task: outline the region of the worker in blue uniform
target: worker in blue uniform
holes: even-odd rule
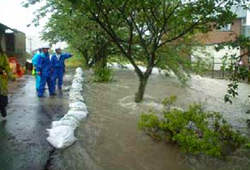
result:
[[[56,95],[55,92],[55,86],[52,80],[52,76],[53,70],[50,58],[49,50],[50,46],[48,45],[43,45],[42,48],[42,52],[39,56],[37,65],[36,70],[38,75],[40,75],[41,79],[40,81],[38,93],[38,97],[43,97],[45,86],[47,82],[49,90],[50,95]]]
[[[65,59],[67,59],[73,56],[72,55],[72,54],[67,53],[63,53],[62,54],[61,49],[60,47],[56,47],[55,51],[56,53],[52,55],[51,62],[52,62],[53,72],[52,78],[55,85],[57,84],[58,88],[58,89],[62,89],[63,82],[63,78],[65,66]],[[58,79],[58,83],[57,81]]]
[[[34,72],[36,80],[36,89],[38,92],[39,88],[40,80],[41,78],[39,77],[41,76],[36,73],[36,69],[38,61],[39,56],[42,52],[42,48],[40,47],[33,57],[32,59],[32,63],[34,68]]]

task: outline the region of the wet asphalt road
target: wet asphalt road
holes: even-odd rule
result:
[[[15,83],[10,83],[10,91],[9,104],[7,110],[8,116],[4,119],[0,117],[0,170],[43,170],[49,167],[51,155],[54,151],[53,147],[47,142],[46,138],[48,137],[46,129],[50,128],[52,121],[60,119],[68,110],[68,103],[67,94],[64,92],[56,90],[57,95],[50,97],[47,89],[44,98],[37,98],[35,88],[35,78],[30,75],[26,75],[14,82]],[[70,85],[70,81],[72,80],[73,70],[69,70],[64,77],[64,85]]]

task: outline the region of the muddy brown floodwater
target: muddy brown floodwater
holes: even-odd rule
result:
[[[250,164],[249,160],[244,154],[240,156],[236,155],[229,157],[225,160],[214,159],[205,157],[196,157],[180,153],[177,146],[153,140],[142,132],[138,130],[137,125],[138,119],[141,112],[151,109],[161,110],[162,106],[158,103],[167,96],[174,95],[178,97],[176,105],[178,107],[187,108],[190,103],[197,102],[204,102],[207,109],[221,112],[235,128],[241,130],[244,134],[249,135],[249,130],[246,126],[245,122],[248,115],[244,114],[247,96],[250,92],[250,86],[246,84],[241,84],[239,89],[240,97],[234,100],[234,105],[224,104],[223,100],[223,96],[226,92],[227,81],[197,77],[191,79],[189,87],[184,87],[173,77],[166,77],[163,75],[152,75],[148,83],[144,102],[139,104],[133,103],[134,95],[138,87],[138,80],[133,71],[125,70],[117,70],[115,73],[114,81],[110,83],[94,83],[91,81],[92,71],[84,71],[86,80],[84,87],[84,96],[90,114],[86,121],[84,121],[76,131],[77,142],[72,146],[64,150],[57,150],[52,158],[50,169],[71,170],[144,170],[217,170],[250,169]]]

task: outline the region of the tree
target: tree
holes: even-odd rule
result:
[[[231,5],[242,5],[244,4],[237,1],[227,0],[220,0],[212,1],[208,0],[198,1],[188,1],[185,3],[179,0],[125,0],[127,1],[119,0],[82,0],[78,1],[70,0],[74,5],[75,9],[82,12],[98,23],[107,33],[123,54],[131,63],[134,67],[140,82],[138,91],[136,94],[135,102],[140,102],[143,98],[148,79],[151,74],[153,68],[159,64],[163,58],[156,53],[166,44],[169,44],[177,41],[182,38],[197,31],[207,32],[213,27],[218,27],[230,23],[235,16],[230,10]],[[143,61],[147,69],[144,73],[135,62],[137,58],[141,61]],[[138,57],[135,50],[133,49],[140,48],[141,53]],[[126,32],[126,36],[120,32]]]
[[[71,47],[75,49],[81,53],[85,60],[85,64],[91,67],[94,63],[90,61],[92,57],[92,51],[94,51],[94,37],[91,37],[93,30],[91,27],[92,25],[85,22],[84,23],[84,19],[78,19],[75,17],[71,19],[71,15],[65,12],[66,13],[60,14],[62,15],[53,14],[46,25],[42,33],[42,39],[46,40],[54,44],[61,41],[66,41]],[[84,28],[89,26],[89,29]],[[82,23],[81,25],[79,24]]]
[[[71,8],[70,3],[65,1],[63,4],[59,1],[50,0],[46,2],[48,3],[38,11],[36,16],[33,22],[38,25],[39,18],[49,12],[54,11],[51,15],[42,32],[42,39],[46,40],[54,44],[61,41],[66,41],[71,47],[75,49],[81,53],[85,60],[85,64],[91,67],[97,62],[101,60],[102,68],[106,66],[107,55],[113,50],[111,43],[105,32],[101,29],[100,29],[99,25],[94,22],[90,20],[85,16],[80,13],[78,13]]]
[[[242,61],[243,57],[248,56],[250,55],[250,41],[249,37],[246,37],[242,35],[237,37],[235,37],[237,38],[233,41],[224,42],[217,45],[216,50],[218,51],[227,47],[230,49],[241,49],[243,52],[239,55],[234,54],[228,55],[223,56],[223,59],[224,63],[229,63],[225,65],[223,69],[224,69],[228,75],[230,81],[228,84],[227,94],[224,97],[224,101],[232,104],[232,98],[238,95],[238,83],[247,79],[248,79],[249,82],[250,74],[248,68],[240,63],[242,63]]]
[[[71,2],[72,9],[94,21],[104,30],[126,59],[132,64],[139,79],[139,87],[135,97],[135,101],[138,102],[142,101],[148,79],[150,76],[154,67],[161,65],[161,62],[168,59],[163,55],[159,55],[161,50],[167,46],[173,44],[178,44],[188,36],[195,34],[197,32],[207,32],[216,27],[224,26],[232,21],[236,17],[229,8],[234,5],[238,5],[245,6],[245,1],[233,0],[201,0],[188,0],[186,1],[176,0],[97,0],[60,0],[61,3]],[[138,61],[146,66],[146,70],[144,73],[138,66]],[[33,0],[29,0],[30,4]]]

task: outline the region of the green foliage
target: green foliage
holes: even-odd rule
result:
[[[234,130],[230,124],[224,119],[220,113],[215,112],[211,112],[205,111],[201,104],[192,104],[187,111],[183,111],[176,109],[167,109],[162,112],[163,117],[161,118],[153,112],[147,113],[142,114],[139,122],[138,123],[139,128],[155,139],[159,139],[175,143],[179,145],[181,150],[186,153],[197,154],[205,154],[214,157],[219,157],[226,156],[240,147],[247,141],[239,132]],[[169,107],[176,99],[176,97],[172,96],[170,98],[166,98],[163,102],[164,105]]]
[[[236,17],[231,10],[231,5],[245,5],[245,1],[231,0],[222,0],[212,1],[208,0],[198,1],[186,1],[185,3],[179,0],[149,0],[141,0],[137,1],[133,0],[115,0],[105,0],[101,1],[95,0],[68,0],[74,4],[75,9],[87,15],[101,27],[105,31],[124,57],[128,59],[135,69],[135,71],[141,81],[142,80],[147,81],[152,71],[152,68],[158,65],[164,60],[162,64],[171,61],[176,64],[166,64],[172,70],[183,83],[187,82],[188,74],[182,73],[186,71],[186,63],[190,64],[186,58],[187,63],[177,59],[186,57],[177,52],[174,54],[179,57],[166,57],[159,52],[170,45],[173,50],[178,51],[180,45],[179,40],[185,42],[186,38],[197,32],[207,32],[215,28],[231,23]],[[139,68],[137,63],[142,63],[147,67],[146,71],[144,72]],[[142,97],[136,99],[136,101],[142,100],[143,95],[139,95]],[[138,91],[137,94],[144,93],[144,91]]]
[[[167,97],[161,102],[169,111],[171,107],[175,102],[176,102],[177,98],[176,96],[171,96],[169,98]]]
[[[204,33],[228,24],[233,22],[236,16],[231,10],[232,5],[238,5],[247,8],[246,2],[249,0],[218,0],[214,1],[208,0],[196,1],[166,0],[101,0],[46,0],[46,5],[39,10],[35,21],[37,21],[48,13],[52,14],[44,32],[44,38],[56,41],[66,41],[84,54],[86,62],[90,56],[94,58],[101,55],[95,53],[101,51],[102,46],[108,46],[107,50],[112,53],[114,49],[120,53],[116,56],[122,56],[128,60],[134,67],[137,75],[140,80],[147,81],[154,67],[159,65],[165,67],[165,65],[174,72],[183,83],[187,82],[188,74],[184,73],[190,65],[188,58],[182,52],[187,43],[184,43],[192,36],[198,32]],[[26,0],[25,7],[40,1],[41,0]],[[143,64],[147,68],[145,72],[138,67],[138,63]],[[110,48],[114,43],[117,48]],[[141,97],[135,100],[142,100],[143,95]],[[144,93],[144,90],[138,93]],[[164,50],[166,48],[171,50]]]
[[[210,51],[207,50],[207,46],[203,44],[196,42],[198,43],[193,44],[192,49],[192,53],[190,54],[191,58],[191,72],[199,75],[203,75],[211,71],[212,67],[213,60],[213,56],[211,55]],[[201,54],[202,56],[202,57],[200,56]]]
[[[87,67],[84,65],[85,61],[84,58],[78,51],[73,49],[74,48],[66,48],[68,49],[64,49],[63,52],[68,52],[74,54],[74,56],[66,60],[65,61],[66,66],[69,67]]]
[[[197,56],[195,62],[192,63],[192,70],[191,68],[192,72],[194,72],[196,74],[200,75],[204,75],[204,74],[209,72],[210,70],[211,72],[212,65],[211,67],[211,63],[208,58],[202,58]]]
[[[227,93],[224,97],[224,101],[232,104],[232,98],[238,95],[238,82],[243,81],[247,78],[248,78],[250,74],[249,75],[249,70],[244,66],[235,65],[231,64],[228,68],[225,69],[230,73],[229,81],[230,79],[230,83],[228,84],[228,88]]]
[[[241,65],[243,56],[244,57],[248,57],[250,53],[250,41],[248,37],[240,36],[235,39],[237,40],[222,43],[217,45],[216,50],[219,51],[227,47],[230,50],[238,49],[237,50],[241,49],[244,52],[238,56],[239,55],[233,54],[230,55],[226,54],[223,58],[223,63],[222,70],[226,72],[228,77],[229,77],[230,83],[229,81],[227,89],[227,93],[224,97],[224,101],[232,104],[232,98],[238,95],[238,82],[240,82],[250,78],[250,74],[248,69],[245,65]]]
[[[226,70],[230,72],[230,78],[229,76],[230,83],[228,84],[228,88],[227,93],[224,97],[224,101],[232,104],[232,98],[237,96],[238,94],[238,82],[243,81],[247,78],[249,77],[249,71],[246,67],[242,66],[236,66],[232,65],[228,67],[230,68],[226,68]],[[233,70],[233,74],[232,72]]]
[[[121,65],[126,64],[130,63],[129,62],[128,60],[121,55],[110,55],[108,59],[108,62],[111,63],[117,63]]]
[[[179,43],[164,45],[157,53],[157,59],[159,56],[160,60],[159,63],[158,61],[157,67],[165,70],[172,71],[174,72],[180,82],[184,85],[186,85],[186,84],[189,79],[189,74],[187,74],[191,71],[192,65],[191,67],[191,62],[189,56],[191,55],[191,51],[192,49],[190,45],[186,45],[192,42],[191,37],[190,38],[186,37],[185,39],[181,39],[177,42]]]
[[[61,1],[53,0],[47,0],[46,5],[37,12],[36,17],[33,21],[35,25],[39,18],[46,14],[50,13],[51,15],[42,32],[42,39],[50,42],[54,44],[61,41],[65,41],[73,48],[80,53],[84,59],[85,64],[90,67],[94,65],[98,60],[97,56],[103,56],[102,53],[108,54],[115,50],[114,49],[105,32],[99,27],[97,23],[89,19],[88,16],[84,15],[80,12],[72,9],[72,3],[66,0],[59,0]],[[104,47],[108,47],[110,48],[105,48],[105,52],[103,51]]]
[[[250,143],[246,143],[245,146],[246,148],[250,149]]]
[[[113,78],[113,70],[111,68],[107,67],[102,67],[96,66],[93,68],[94,72],[94,76],[93,81],[96,82],[107,82],[112,80]]]

